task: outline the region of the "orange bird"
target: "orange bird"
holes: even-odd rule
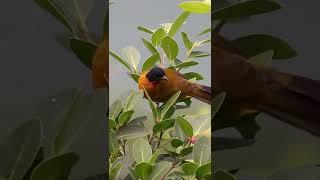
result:
[[[206,86],[197,84],[196,83],[192,83],[186,79],[183,75],[176,71],[171,69],[165,69],[155,66],[151,70],[143,72],[140,77],[138,81],[139,91],[144,87],[151,99],[156,102],[164,102],[171,98],[176,92],[181,91],[181,94],[179,98],[193,97],[202,101],[206,103],[210,104],[211,94],[211,87]]]

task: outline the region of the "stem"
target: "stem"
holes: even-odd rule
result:
[[[174,161],[173,161],[171,166],[167,173],[160,178],[160,180],[165,180],[165,177],[175,168],[178,163],[176,161],[176,157]]]
[[[164,131],[161,131],[160,133],[159,140],[157,145],[157,149],[156,147],[157,150],[160,146],[162,138]]]

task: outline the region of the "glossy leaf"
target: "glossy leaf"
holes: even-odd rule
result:
[[[211,10],[211,5],[210,1],[185,1],[187,2],[183,2],[179,4],[179,7],[184,10],[187,11],[194,13],[200,13],[198,14],[209,13]]]
[[[188,72],[190,73],[186,73],[182,75],[187,79],[197,78],[196,79],[196,80],[200,80],[205,79],[198,73],[192,72]]]
[[[286,42],[278,38],[269,35],[261,34],[253,34],[255,35],[251,35],[239,38],[232,41],[232,43],[242,50],[244,53],[251,57],[270,50],[273,50],[274,54],[273,58],[276,59],[287,59],[292,58],[298,55],[296,51]]]
[[[271,0],[252,0],[248,1],[245,1],[229,5],[229,6],[213,11],[212,16],[211,16],[213,20],[221,19],[234,18],[239,18],[246,17],[254,15],[262,14],[270,12],[277,10],[281,8],[281,6],[278,2]]]
[[[153,54],[158,52],[155,46],[150,42],[144,38],[142,38],[142,40],[144,44],[151,53]]]
[[[69,176],[71,171],[72,167],[78,162],[79,158],[75,153],[71,152],[71,153],[62,154],[58,156],[52,157],[41,163],[37,166],[32,174],[31,179],[32,180],[41,180],[48,179],[49,176],[51,180],[55,180],[68,179]]]
[[[134,160],[138,163],[145,162],[149,162],[152,156],[152,151],[151,147],[149,143],[146,139],[140,138],[136,140],[135,140],[133,144],[133,155]]]
[[[180,127],[187,137],[192,137],[193,135],[193,128],[192,126],[187,120],[180,116],[179,115],[176,119],[176,120],[179,124]]]
[[[190,147],[186,147],[182,149],[181,148],[180,155],[181,156],[183,156],[181,157],[189,155],[191,152],[192,154],[193,148],[192,146],[188,146]]]
[[[161,41],[166,35],[166,33],[164,29],[162,28],[160,28],[152,34],[151,41],[154,46],[158,46],[161,42]]]
[[[142,72],[146,71],[154,67],[156,63],[156,62],[160,60],[160,56],[158,52],[154,54],[149,57],[144,63],[142,68]]]
[[[183,42],[187,50],[190,50],[192,48],[193,44],[193,42],[189,39],[187,34],[185,32],[181,32],[181,37],[182,35]]]
[[[174,126],[174,119],[166,119],[168,120],[163,120],[156,124],[155,125],[153,128],[153,133],[156,134],[160,132],[160,131],[164,131]]]
[[[194,175],[198,167],[198,164],[191,162],[186,162],[188,163],[184,163],[182,166],[182,169],[185,174],[189,176],[192,175]]]
[[[201,51],[192,51],[189,56],[191,58],[197,58],[210,56],[211,54]]]
[[[171,142],[172,147],[177,148],[183,145],[183,141],[179,139],[172,139]]]
[[[127,124],[127,123],[131,118],[134,112],[133,110],[128,110],[130,111],[126,111],[120,114],[118,120],[120,125],[123,126]]]
[[[173,37],[184,23],[190,14],[190,12],[183,12],[174,22],[171,26],[170,29],[168,33],[169,36]]]
[[[158,117],[158,112],[154,103],[151,99],[144,87],[143,87],[145,95],[147,98],[151,109],[153,114],[154,119],[156,120]]]
[[[212,28],[210,27],[208,28],[207,28],[203,30],[199,33],[198,32],[197,36],[205,35],[204,34],[210,33]]]
[[[196,170],[196,175],[197,179],[201,179],[205,177],[206,175],[211,174],[211,164],[212,162],[211,161],[207,163],[202,165],[203,166],[199,166]]]
[[[172,61],[177,57],[179,50],[178,43],[177,45],[176,41],[169,36],[164,37],[161,41],[161,46],[165,53],[167,58]]]
[[[192,61],[186,61],[188,62],[184,62],[180,64],[176,65],[176,68],[181,68],[182,69],[194,66],[200,64],[198,62]]]
[[[142,163],[138,163],[135,167],[135,172],[138,177],[139,177],[143,180],[147,180],[147,179],[150,174],[152,170],[152,165],[147,162],[140,162]]]
[[[169,110],[175,103],[179,97],[181,93],[181,91],[179,91],[175,93],[164,105],[164,107],[162,111],[161,112],[160,121],[163,120],[164,117]]]

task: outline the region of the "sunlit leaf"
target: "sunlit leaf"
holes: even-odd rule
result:
[[[146,139],[142,138],[138,138],[140,139],[135,140],[133,144],[133,155],[134,160],[138,163],[143,162],[149,162],[152,156],[152,151],[151,147],[149,143]]]
[[[164,119],[163,118],[171,107],[173,106],[179,97],[181,93],[181,91],[176,92],[167,102],[166,102],[162,111],[161,112],[160,121]]]
[[[125,67],[131,71],[131,66],[117,54],[114,52],[110,50],[109,49],[109,54],[113,57],[119,62],[125,66]]]
[[[209,13],[211,10],[211,2],[209,1],[185,1],[187,2],[183,2],[179,4],[179,7],[184,10],[187,11],[194,13],[200,13],[198,14]]]
[[[208,53],[201,51],[192,51],[189,56],[191,58],[197,58],[210,56],[210,53]]]
[[[166,119],[168,120],[163,120],[155,125],[153,128],[153,133],[156,134],[160,132],[161,131],[167,130],[168,129],[174,126],[174,119]]]
[[[151,30],[145,27],[141,26],[137,26],[137,29],[144,32],[151,34],[155,33]]]
[[[167,58],[172,61],[177,57],[179,50],[178,44],[177,44],[175,40],[168,36],[164,37],[161,41],[161,46],[165,53]]]
[[[142,38],[142,40],[144,44],[151,53],[153,54],[158,52],[154,45],[144,38]]]
[[[133,110],[128,110],[130,111],[126,111],[120,114],[118,120],[119,120],[119,124],[122,126],[124,126],[129,121],[132,116],[134,112]]]
[[[174,21],[175,22],[171,25],[170,30],[168,33],[169,36],[173,37],[184,23],[190,14],[190,12],[184,12]]]
[[[154,152],[149,162],[150,164],[154,164],[157,160],[159,155],[160,155],[160,149],[157,149],[156,152]]]
[[[135,47],[131,46],[126,46],[128,47],[123,48],[122,52],[123,56],[127,63],[128,62],[133,68],[135,73],[137,73],[137,67],[140,61],[140,53]]]
[[[142,72],[146,71],[150,69],[155,66],[156,62],[160,60],[160,56],[158,52],[154,54],[149,57],[144,63],[142,68]]]
[[[161,42],[162,38],[164,38],[166,35],[166,33],[164,29],[162,28],[160,28],[152,34],[151,41],[154,46],[158,46]]]
[[[147,162],[140,162],[142,163],[138,163],[135,167],[135,172],[138,177],[139,177],[143,180],[147,180],[147,179],[150,174],[152,170],[152,165]]]
[[[181,68],[182,69],[197,65],[200,63],[193,61],[186,61],[188,62],[184,62],[180,64],[176,65],[176,68]]]
[[[189,39],[187,34],[185,32],[181,32],[182,37],[183,41],[184,44],[187,50],[190,50],[192,48],[193,44],[193,42]]]
[[[211,32],[211,27],[205,29],[204,30],[197,34],[197,36],[200,36]]]
[[[187,120],[180,116],[179,115],[176,119],[176,120],[179,124],[180,127],[187,137],[192,137],[193,135],[193,128],[192,126]]]

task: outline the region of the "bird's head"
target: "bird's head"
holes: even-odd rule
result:
[[[165,72],[164,69],[163,69],[159,67],[156,66],[154,67],[146,74],[146,78],[151,82],[156,82],[156,83],[161,81],[162,80],[167,80],[169,79],[165,76]]]

